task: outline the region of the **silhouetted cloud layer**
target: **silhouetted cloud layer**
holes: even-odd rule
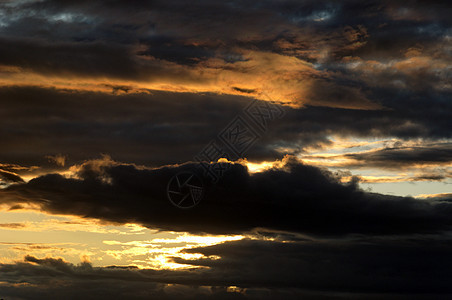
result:
[[[408,299],[447,299],[452,293],[449,282],[452,278],[449,256],[451,245],[450,239],[438,240],[439,236],[419,236],[415,237],[399,237],[395,239],[365,238],[346,240],[259,240],[248,239],[211,246],[190,249],[185,252],[204,254],[206,258],[194,260],[173,259],[179,262],[208,268],[181,270],[154,270],[123,266],[95,267],[86,262],[75,266],[61,259],[26,256],[23,261],[12,264],[0,264],[0,291],[4,297],[34,299],[78,298],[89,299],[125,297],[129,299],[313,299]],[[207,256],[222,258],[212,259]]]
[[[194,209],[187,211],[174,208],[166,198],[166,186],[171,177],[181,171],[200,170],[195,163],[151,169],[113,162],[106,157],[102,160],[90,161],[80,166],[77,172],[79,178],[66,178],[58,174],[49,174],[34,179],[27,183],[14,185],[1,192],[3,202],[12,205],[28,203],[38,204],[44,211],[91,217],[117,222],[136,222],[149,227],[169,230],[214,233],[238,233],[258,227],[327,236],[354,234],[383,234],[436,233],[450,230],[452,209],[448,201],[422,200],[364,192],[354,182],[344,185],[328,171],[300,163],[294,159],[287,159],[284,167],[250,175],[245,166],[233,163],[217,185],[213,185],[205,178],[207,199]]]
[[[248,94],[261,99],[263,91],[276,100],[294,104],[372,110],[384,109],[378,89],[403,90],[414,91],[420,97],[434,98],[433,93],[450,93],[449,73],[450,21],[446,16],[451,8],[443,2],[429,4],[401,1],[321,1],[238,1],[226,2],[199,1],[189,6],[183,1],[122,2],[116,1],[48,1],[3,2],[0,6],[2,14],[0,32],[0,70],[6,75],[5,82],[82,89],[90,85],[116,84],[125,86],[128,91],[134,87],[178,91],[210,92],[232,94]]]
[[[177,271],[141,269],[131,266],[94,267],[88,262],[76,266],[59,258],[26,256],[24,261],[0,265],[0,298],[9,299],[326,299],[450,299],[452,196],[443,189],[419,199],[364,192],[350,171],[338,170],[351,181],[345,184],[330,171],[297,161],[296,155],[319,165],[384,172],[401,171],[393,176],[361,174],[366,182],[443,181],[451,180],[452,146],[452,87],[451,83],[452,7],[448,1],[357,1],[271,0],[255,1],[137,1],[9,0],[0,2],[0,205],[8,210],[39,209],[52,214],[66,214],[121,223],[135,223],[156,229],[212,234],[239,233],[249,238],[185,251],[204,254],[203,258],[188,261],[175,256],[173,261],[204,268]],[[206,198],[193,210],[180,210],[171,205],[165,192],[169,179],[179,172],[197,169],[192,159],[253,99],[277,101],[285,106],[285,117],[273,123],[245,156],[251,162],[283,160],[279,167],[251,174],[243,164],[233,163],[218,184],[213,185],[204,177]],[[358,140],[361,145],[345,151],[346,141],[338,151],[342,139]],[[22,223],[4,222],[0,226],[19,230]],[[393,140],[390,144],[372,147],[374,139]]]
[[[64,156],[66,164],[70,165],[98,156],[103,152],[118,160],[154,166],[189,161],[200,151],[237,115],[251,102],[249,97],[226,95],[179,93],[151,91],[117,95],[89,92],[66,91],[27,87],[0,88],[0,102],[2,109],[2,140],[4,145],[0,150],[3,164],[20,164],[25,168],[11,171],[19,175],[28,173],[27,168],[37,166],[47,169],[63,169],[50,156]],[[371,166],[408,164],[434,160],[442,164],[450,162],[450,144],[442,140],[451,138],[452,126],[450,115],[452,105],[445,95],[432,99],[430,103],[404,96],[392,99],[390,94],[383,97],[388,110],[374,111],[311,107],[300,109],[285,108],[286,113],[284,118],[271,123],[268,130],[246,154],[247,158],[252,161],[281,159],[285,153],[301,153],[308,147],[324,147],[331,144],[331,136],[367,138],[387,138],[396,137],[403,141],[418,139],[425,142],[415,147],[401,146],[375,153],[358,154],[349,156]],[[277,148],[288,148],[283,152]]]

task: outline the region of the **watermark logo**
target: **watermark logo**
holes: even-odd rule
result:
[[[179,208],[184,209],[188,209],[198,205],[204,196],[204,189],[202,181],[195,173],[191,172],[180,172],[171,178],[167,186],[167,194],[168,198],[173,205]]]

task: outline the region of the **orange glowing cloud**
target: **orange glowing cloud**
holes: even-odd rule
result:
[[[156,59],[148,56],[137,55],[136,59],[140,62],[140,68],[144,69],[138,79],[128,79],[104,76],[94,76],[75,74],[69,72],[46,74],[29,69],[12,66],[0,66],[0,86],[35,86],[72,91],[89,91],[107,93],[149,93],[153,90],[176,92],[231,94],[248,96],[262,100],[271,100],[296,107],[306,105],[325,106],[356,109],[381,109],[380,105],[369,100],[363,92],[355,88],[336,85],[331,78],[331,73],[317,70],[312,64],[292,56],[288,56],[270,52],[236,49],[244,59],[230,63],[216,57],[210,58],[193,66],[180,65],[175,63]],[[159,66],[156,72],[155,64]]]

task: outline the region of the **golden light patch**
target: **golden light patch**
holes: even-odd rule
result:
[[[246,96],[265,101],[274,101],[294,107],[300,107],[307,103],[316,105],[358,109],[381,109],[379,105],[370,101],[359,90],[351,89],[347,91],[358,101],[325,101],[324,96],[314,100],[318,85],[326,85],[332,89],[335,85],[322,80],[332,76],[324,71],[319,71],[310,63],[297,58],[271,52],[234,49],[243,56],[243,60],[229,63],[217,57],[213,57],[199,63],[195,66],[179,65],[171,62],[158,60],[151,57],[136,55],[136,59],[151,70],[156,63],[159,67],[158,74],[144,72],[138,79],[123,79],[105,76],[95,76],[71,74],[70,72],[54,74],[41,74],[35,71],[11,66],[0,67],[0,86],[32,86],[44,88],[53,88],[70,92],[77,91],[121,94],[128,93],[150,93],[154,90],[172,92],[197,93],[210,93]]]
[[[239,160],[239,164],[240,163],[244,165],[248,168],[249,173],[257,173],[265,171],[272,168],[281,168],[285,163],[285,159],[281,160],[271,161],[264,161],[257,163],[250,162],[245,159]]]
[[[439,193],[435,194],[420,194],[414,197],[419,198],[444,198],[451,197],[452,199],[452,193]]]
[[[201,267],[189,264],[177,263],[172,260],[178,258],[185,260],[209,259],[214,260],[221,258],[217,256],[205,256],[199,253],[186,253],[184,250],[193,248],[210,246],[230,241],[237,241],[246,237],[242,235],[227,236],[227,235],[214,236],[210,235],[193,235],[186,233],[180,233],[170,232],[169,234],[177,236],[170,238],[156,238],[146,241],[137,241],[123,242],[111,240],[107,240],[103,241],[104,245],[119,246],[118,250],[109,250],[105,251],[106,254],[118,260],[125,260],[132,261],[137,266],[141,268],[166,269],[197,268]]]

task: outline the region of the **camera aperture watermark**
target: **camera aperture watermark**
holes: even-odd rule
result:
[[[181,172],[172,177],[168,183],[167,190],[167,194],[168,198],[173,205],[179,208],[184,209],[188,209],[193,207],[197,205],[202,199],[204,195],[204,189],[202,181],[195,173],[184,171],[186,172]]]

